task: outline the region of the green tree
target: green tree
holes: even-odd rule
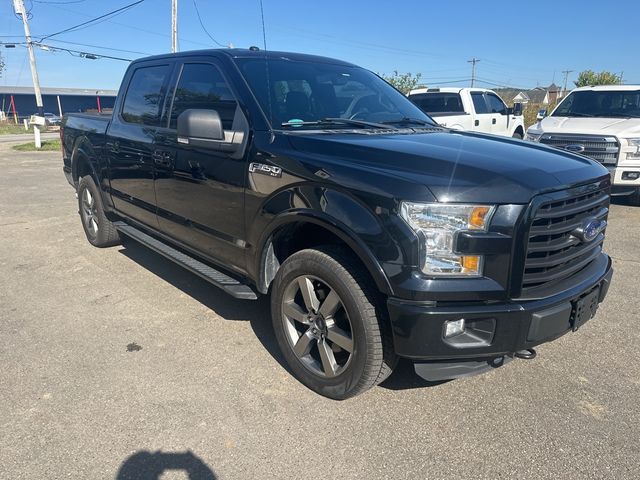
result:
[[[607,71],[595,72],[591,70],[587,70],[580,72],[577,81],[574,82],[577,87],[599,85],[616,85],[621,83],[621,76]]]
[[[392,75],[380,74],[380,76],[404,94],[408,94],[410,90],[411,90],[417,86],[421,77],[420,73],[415,74],[409,73],[404,73],[402,74],[395,70]]]

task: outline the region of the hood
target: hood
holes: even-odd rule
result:
[[[402,179],[404,183],[417,184],[427,187],[439,202],[508,203],[528,203],[534,195],[546,191],[564,188],[608,176],[607,170],[592,160],[537,144],[475,133],[442,131],[431,133],[399,134],[302,134],[288,135],[292,147],[308,158],[322,158],[323,167],[331,172],[332,164],[342,170],[350,167],[355,178],[376,173],[382,188],[398,188],[396,179]],[[405,200],[419,201],[425,199],[405,197],[416,189],[407,188],[406,190],[388,193]]]
[[[588,134],[612,135],[623,137],[640,136],[640,118],[613,118],[597,117],[593,118],[573,117],[561,117],[549,116],[532,126],[536,131],[541,129],[546,133],[565,133]]]

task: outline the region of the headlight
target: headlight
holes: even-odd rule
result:
[[[633,151],[627,152],[627,159],[630,160],[640,160],[640,138],[629,138],[628,140],[627,138],[628,146],[634,148],[635,146],[635,151]]]
[[[525,139],[529,141],[532,141],[537,142],[541,136],[543,134],[539,133],[531,133],[527,132]]]
[[[493,206],[452,204],[423,203],[401,202],[401,216],[421,238],[421,270],[429,275],[468,276],[478,276],[482,275],[483,260],[482,256],[459,255],[454,252],[454,241],[457,232],[468,230],[486,230],[494,208]]]

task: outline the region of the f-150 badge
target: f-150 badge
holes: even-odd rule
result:
[[[275,177],[282,177],[282,170],[280,167],[267,165],[259,163],[250,163],[249,168],[249,172],[254,173],[258,173]]]

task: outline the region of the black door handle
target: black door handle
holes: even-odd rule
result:
[[[492,124],[496,125],[494,124],[496,124],[496,120],[494,117],[492,120]]]
[[[476,119],[474,123],[475,126],[479,126],[479,120]]]

